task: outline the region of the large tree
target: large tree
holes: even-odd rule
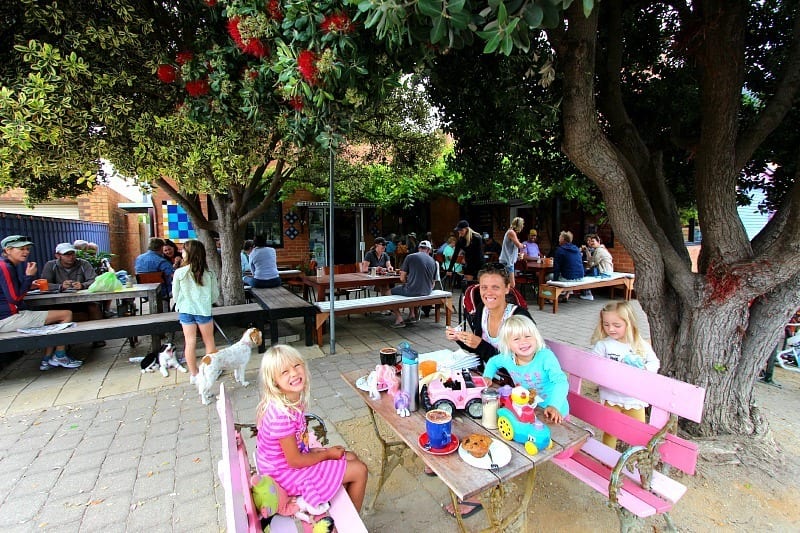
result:
[[[343,3],[335,1],[308,3],[296,1],[103,0],[42,3],[28,0],[12,0],[1,7],[3,47],[0,51],[0,188],[23,186],[33,202],[53,197],[76,195],[91,188],[100,170],[100,157],[110,159],[117,169],[151,187],[160,187],[185,208],[208,249],[212,266],[219,271],[225,303],[240,303],[243,299],[238,257],[248,223],[271,206],[292,174],[316,149],[332,147],[393,91],[400,73],[397,54],[391,55],[353,24]],[[223,269],[211,236],[219,234]],[[200,203],[205,193],[211,205]]]
[[[485,52],[528,50],[539,41],[531,37],[546,29],[554,69],[563,82],[562,124],[564,153],[602,192],[615,232],[634,258],[637,271],[636,292],[650,320],[652,338],[665,373],[707,388],[707,409],[697,434],[756,434],[765,428],[752,393],[758,372],[782,334],[784,324],[800,303],[800,186],[797,174],[798,133],[787,118],[796,115],[800,82],[800,18],[796,2],[748,2],[733,0],[682,2],[565,1],[489,2],[422,0],[402,4],[389,0],[360,3],[366,21],[395,43],[424,39],[444,48],[485,39]],[[737,186],[748,173],[752,177],[762,172],[767,161],[777,164],[783,200],[767,228],[750,242],[737,215]],[[699,272],[693,272],[682,236],[674,192],[682,186],[693,190],[703,235]],[[637,106],[647,100],[650,114]],[[548,49],[537,50],[546,58]]]

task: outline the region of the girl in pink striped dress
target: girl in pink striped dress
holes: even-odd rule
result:
[[[319,514],[327,509],[327,503],[341,486],[345,488],[356,509],[360,511],[364,498],[367,480],[367,466],[353,453],[340,446],[310,448],[304,410],[310,397],[310,373],[300,353],[288,345],[275,345],[264,354],[260,368],[262,395],[257,410],[258,437],[256,458],[258,471],[271,477],[290,495],[299,497],[298,502],[303,508],[303,503],[308,504],[310,514]]]

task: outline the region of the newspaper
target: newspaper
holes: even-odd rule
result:
[[[66,329],[74,326],[77,324],[74,322],[69,322],[65,323],[61,323],[39,326],[40,327],[22,328],[16,330],[19,332],[25,334],[38,335],[55,333]]]

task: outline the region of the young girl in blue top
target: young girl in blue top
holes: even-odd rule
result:
[[[500,344],[500,353],[490,359],[485,366],[484,377],[494,378],[498,369],[504,367],[509,373],[515,384],[534,391],[544,400],[539,404],[544,410],[544,416],[547,421],[560,424],[570,411],[567,400],[568,381],[554,353],[546,346],[543,338],[532,320],[526,316],[514,315],[505,320],[499,332]]]
[[[184,353],[190,374],[190,382],[194,384],[198,370],[196,359],[196,335],[199,328],[205,348],[205,353],[209,354],[217,351],[215,345],[212,312],[212,305],[218,298],[220,293],[216,275],[208,267],[205,248],[201,241],[192,239],[184,242],[182,254],[184,266],[176,270],[173,277],[173,296],[184,335],[185,349]]]

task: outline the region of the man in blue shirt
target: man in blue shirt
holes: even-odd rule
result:
[[[138,256],[135,261],[135,274],[158,272],[162,272],[165,278],[165,282],[162,287],[162,295],[167,296],[171,294],[172,286],[172,279],[174,272],[173,266],[163,255],[164,240],[157,238],[151,238],[148,245],[148,251]]]

